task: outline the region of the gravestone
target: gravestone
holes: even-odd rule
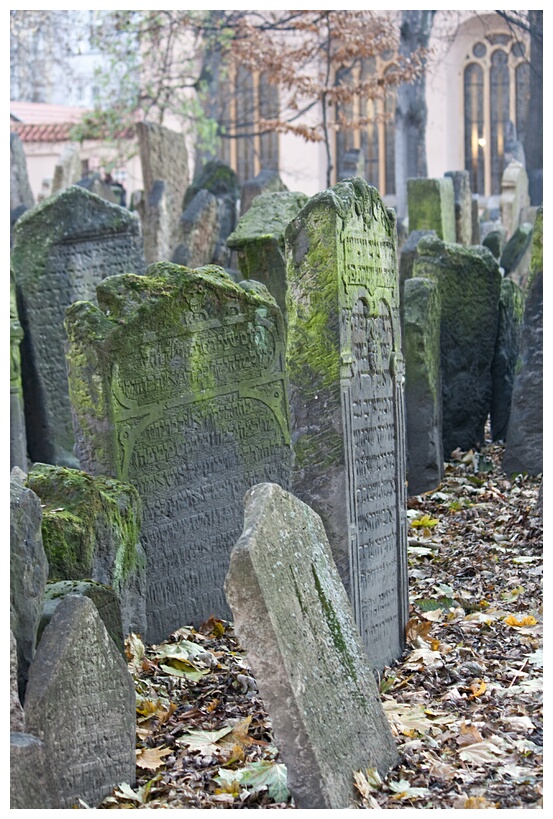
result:
[[[281,191],[286,191],[287,187],[282,181],[277,171],[266,168],[260,171],[254,178],[245,181],[241,187],[240,200],[240,217],[244,216],[251,206],[254,199],[261,194],[265,193]]]
[[[79,153],[79,145],[76,143],[69,143],[64,147],[58,160],[55,165],[51,193],[54,193],[77,183],[82,178],[82,165]]]
[[[503,269],[506,276],[513,278],[520,286],[525,287],[528,276],[529,259],[527,258],[526,266],[522,263],[531,251],[532,238],[533,234],[533,227],[531,223],[523,223],[516,228],[510,238],[506,243],[501,253],[500,261],[500,265]]]
[[[502,468],[508,474],[524,472],[534,476],[543,472],[543,210],[539,207],[535,223],[529,283],[525,302],[519,354],[515,374],[509,422]]]
[[[23,338],[23,331],[20,324],[17,310],[15,280],[12,268],[10,266],[10,471],[15,465],[26,472],[28,465],[23,392],[21,378],[21,366],[20,345]]]
[[[351,148],[343,153],[338,159],[339,165],[339,181],[357,176],[365,178],[365,153],[360,149]]]
[[[284,366],[284,330],[280,310],[261,283],[236,284],[222,269],[211,266],[194,271],[168,263],[150,266],[145,277],[128,276],[109,278],[98,287],[99,309],[88,303],[75,304],[67,312],[69,377],[72,389],[78,453],[84,469],[94,475],[108,474],[137,487],[143,503],[142,543],[147,557],[147,641],[160,641],[177,628],[192,623],[198,624],[213,614],[223,618],[229,614],[222,588],[230,552],[242,528],[242,496],[252,484],[270,480],[287,487],[291,476],[287,390]]]
[[[403,291],[406,280],[411,279],[414,261],[416,257],[416,250],[419,240],[424,236],[430,235],[437,236],[436,231],[432,230],[418,230],[411,231],[402,246],[399,255],[399,275],[400,297],[402,296]]]
[[[498,328],[501,275],[497,261],[489,250],[481,246],[464,247],[457,244],[447,244],[436,238],[424,237],[417,246],[417,255],[412,275],[437,280],[441,305],[440,332],[443,420],[443,447],[446,460],[458,446],[465,451],[485,444],[485,424],[489,414],[492,392],[491,370]]]
[[[524,306],[524,292],[512,279],[504,278],[501,283],[498,330],[492,367],[492,396],[490,412],[491,441],[506,440],[516,363],[520,346],[521,329]]]
[[[505,244],[505,229],[498,224],[495,227],[495,223],[487,223],[487,225],[494,226],[490,230],[482,231],[483,235],[481,244],[489,249],[496,259],[500,260]]]
[[[232,553],[225,591],[233,612],[235,630],[245,650],[273,725],[276,743],[287,769],[289,788],[298,809],[330,808],[341,809],[351,807],[354,800],[353,771],[374,767],[383,776],[397,760],[396,746],[379,699],[372,669],[354,622],[352,610],[335,566],[321,519],[314,511],[279,486],[265,483],[252,488],[246,495],[244,529]]]
[[[375,667],[379,669],[402,653],[407,612],[404,374],[400,335],[398,276],[394,211],[385,208],[377,191],[360,178],[344,181],[312,198],[289,225],[285,235],[288,275],[288,360],[295,463],[292,492],[321,515],[340,574],[352,602],[356,622]]]
[[[524,165],[513,159],[504,170],[501,180],[501,191],[499,205],[501,222],[505,228],[507,241],[509,240],[520,223],[521,212],[530,205],[528,177]]]
[[[26,159],[22,142],[18,134],[14,132],[10,132],[10,224],[11,229],[19,217],[28,209],[32,207],[35,203],[34,197],[29,183]],[[12,243],[11,230],[10,232],[10,244]]]
[[[200,267],[211,263],[215,253],[219,235],[218,204],[216,197],[206,189],[200,189],[183,212],[180,219],[180,242],[172,253],[171,262],[192,268]]]
[[[468,246],[472,244],[472,194],[470,184],[470,175],[468,171],[465,170],[461,171],[448,171],[443,175],[452,179],[454,190],[454,204],[456,235],[455,242]]]
[[[79,807],[79,798],[94,808],[120,783],[134,784],[136,773],[135,753],[136,735],[136,699],[133,681],[125,662],[108,633],[93,603],[84,596],[68,596],[59,605],[43,634],[30,670],[25,706],[25,714],[28,731],[44,742],[61,808]]]
[[[38,628],[41,615],[48,574],[48,565],[43,545],[41,529],[42,515],[41,505],[38,496],[24,485],[25,475],[15,467],[10,476],[10,626],[17,643],[18,685],[20,698],[23,703],[29,668],[34,655]]]
[[[78,180],[75,184],[113,203],[121,204],[109,184],[103,180],[99,172],[95,172]]]
[[[286,324],[286,295],[287,289],[284,233],[287,226],[309,199],[305,194],[287,191],[261,193],[253,202],[246,215],[241,218],[236,229],[227,239],[228,247],[237,251],[239,271],[244,278],[257,280],[263,283],[275,299],[282,312]]]
[[[39,738],[24,732],[10,732],[10,809],[53,809],[61,807],[58,793],[52,778],[52,773],[47,752],[44,744]]]
[[[408,494],[412,496],[436,489],[442,481],[444,473],[444,461],[442,439],[442,397],[440,355],[440,305],[437,283],[429,279],[411,278],[405,282],[402,304],[403,312],[403,346],[405,358],[405,405],[407,452],[407,478]]]
[[[144,273],[144,261],[139,221],[136,215],[93,194],[78,186],[69,186],[23,215],[15,226],[12,265],[15,272],[19,317],[25,335],[21,344],[22,377],[25,406],[27,443],[31,461],[79,467],[73,452],[74,438],[71,421],[64,348],[66,338],[63,324],[66,307],[78,299],[95,299],[95,286],[106,276],[127,272],[139,274]]]
[[[140,498],[135,487],[104,476],[94,477],[82,471],[44,464],[34,464],[26,483],[39,497],[43,506],[42,527],[43,542],[49,565],[49,581],[67,581],[91,580],[112,587],[120,602],[120,622],[126,635],[131,632],[146,633],[145,596],[145,557],[139,541],[142,511]]]
[[[143,180],[145,209],[142,211],[146,264],[169,259],[171,251],[178,241],[179,229],[179,221],[182,210],[183,199],[189,183],[188,153],[184,134],[179,133],[157,124],[140,122],[136,127]]]
[[[447,177],[441,178],[411,178],[407,180],[408,212],[409,230],[435,230],[438,237],[447,242],[456,242],[456,229],[453,180]]]

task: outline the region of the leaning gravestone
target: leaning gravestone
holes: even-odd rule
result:
[[[10,270],[10,471],[15,465],[26,471],[28,466],[26,432],[25,427],[24,404],[21,376],[21,368],[20,345],[23,338],[23,331],[19,321],[16,300],[15,280],[12,267]]]
[[[429,279],[411,278],[405,282],[402,304],[403,310],[403,346],[405,358],[405,404],[407,451],[407,483],[409,495],[417,495],[437,488],[443,479],[444,463],[442,440],[442,405],[440,351],[440,305],[437,283]]]
[[[135,784],[136,701],[133,680],[121,655],[108,633],[93,603],[84,596],[68,596],[59,605],[43,634],[30,670],[25,706],[26,728],[44,742],[61,808],[79,807],[79,798],[94,809],[119,783]]]
[[[535,223],[529,284],[526,296],[521,336],[519,357],[515,373],[509,422],[502,468],[508,474],[524,472],[534,476],[543,472],[543,210],[539,207]]]
[[[448,171],[443,175],[447,178],[451,178],[453,183],[454,191],[454,203],[456,234],[455,242],[468,246],[472,244],[472,194],[470,186],[470,175],[468,171],[465,170],[461,171]]]
[[[502,250],[500,258],[500,265],[503,269],[506,276],[513,278],[520,286],[525,287],[527,279],[528,265],[525,270],[519,269],[525,266],[521,264],[526,256],[530,251],[533,234],[533,225],[530,223],[523,223],[516,228],[510,238],[506,243]]]
[[[183,625],[229,614],[222,588],[230,552],[242,529],[242,497],[251,485],[266,480],[289,486],[291,460],[282,316],[266,289],[258,283],[235,284],[222,269],[211,266],[194,271],[168,263],[150,266],[145,277],[128,276],[109,278],[98,287],[99,309],[84,302],[72,306],[67,312],[69,376],[74,406],[78,453],[84,469],[94,475],[109,474],[137,486],[144,508],[141,541],[147,557],[147,641],[156,642]]]
[[[27,478],[27,484],[40,498],[43,510],[42,523],[42,537],[49,565],[49,581],[68,581],[91,580],[112,587],[121,606],[119,627],[126,634],[133,632],[144,634],[146,630],[145,593],[145,557],[139,541],[142,512],[140,498],[135,487],[104,476],[94,477],[82,471],[44,464],[34,464]]]
[[[352,602],[356,622],[375,667],[380,669],[403,652],[407,608],[404,382],[400,330],[395,214],[383,205],[377,190],[358,177],[314,196],[288,226],[285,236],[288,271],[288,362],[295,461],[293,491],[322,517],[338,569]]]
[[[490,412],[491,439],[495,441],[506,439],[512,396],[513,384],[520,345],[521,329],[524,307],[524,292],[512,279],[504,278],[501,283],[498,330],[492,367],[492,396]]]
[[[23,215],[15,226],[12,263],[16,279],[19,316],[25,334],[21,346],[23,388],[25,399],[27,440],[31,461],[79,467],[73,452],[74,437],[72,429],[65,360],[65,334],[63,325],[65,308],[78,299],[95,299],[95,287],[104,277],[126,272],[140,274],[144,272],[144,261],[139,221],[136,215],[93,194],[78,186],[69,186]]]
[[[457,242],[454,197],[454,187],[452,179],[448,177],[441,178],[411,178],[407,180],[408,212],[409,230],[435,230],[439,238],[446,242]]]
[[[314,511],[279,486],[265,483],[252,488],[246,495],[244,529],[232,553],[225,591],[233,613],[235,630],[246,652],[274,728],[276,743],[287,768],[289,788],[298,809],[348,808],[354,800],[353,772],[373,766],[383,776],[396,761],[395,744],[377,693],[373,672],[354,622],[351,607],[335,566],[321,519]]]
[[[436,280],[441,303],[440,336],[443,416],[443,439],[444,455],[447,460],[455,449],[469,450],[485,443],[485,424],[489,414],[492,392],[492,379],[491,370],[498,328],[501,275],[497,261],[489,250],[481,246],[464,247],[458,244],[447,244],[436,238],[426,237],[419,242],[412,275]]]
[[[244,278],[258,280],[266,286],[279,305],[286,324],[286,295],[287,289],[284,232],[287,226],[309,199],[305,194],[288,191],[262,193],[254,199],[246,214],[241,217],[236,229],[227,239],[228,247],[237,251],[239,271]]]

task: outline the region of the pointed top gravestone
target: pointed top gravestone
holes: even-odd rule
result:
[[[79,467],[73,452],[74,438],[72,430],[64,347],[66,338],[63,324],[66,307],[78,299],[94,300],[96,286],[104,277],[127,272],[141,274],[145,271],[140,224],[136,215],[89,192],[80,186],[73,185],[60,191],[23,215],[15,225],[12,261],[16,282],[19,317],[24,333],[21,349],[22,376],[25,405],[27,440],[31,461]]]

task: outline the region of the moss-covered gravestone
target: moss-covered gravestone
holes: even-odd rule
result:
[[[24,333],[21,349],[23,387],[25,402],[27,441],[31,461],[79,467],[73,452],[74,441],[68,391],[64,347],[65,341],[64,320],[65,308],[78,299],[95,300],[95,286],[106,276],[124,273],[144,273],[144,263],[140,225],[136,215],[76,185],[64,189],[25,213],[15,225],[12,261],[16,282],[19,317]]]
[[[15,281],[12,268],[10,271],[10,471],[15,465],[25,471],[28,467],[26,433],[25,429],[24,404],[21,377],[21,369],[20,346],[23,336],[23,332],[19,321],[16,302]]]
[[[456,236],[455,242],[468,246],[472,244],[472,194],[470,184],[470,175],[468,171],[464,170],[460,171],[448,171],[443,175],[447,178],[451,178],[453,183],[454,191],[454,205]]]
[[[492,397],[490,411],[491,436],[493,441],[506,440],[511,404],[514,378],[520,343],[524,305],[524,294],[521,288],[510,278],[503,278],[501,284],[498,330],[492,366]]]
[[[360,178],[346,180],[312,198],[285,230],[288,271],[288,360],[295,462],[293,492],[321,515],[339,571],[353,605],[355,619],[372,660],[379,669],[402,653],[407,610],[404,368],[401,350],[395,214],[384,206],[377,191]]]
[[[120,628],[127,634],[132,631],[144,634],[146,629],[145,600],[145,557],[140,543],[141,501],[135,487],[104,476],[95,477],[78,470],[35,463],[27,478],[27,484],[40,498],[43,510],[42,523],[43,544],[48,560],[50,581],[72,581],[91,580],[112,587],[120,602],[121,616]]]
[[[444,456],[447,460],[455,449],[468,450],[485,444],[485,424],[490,411],[492,392],[492,366],[498,329],[501,277],[498,262],[487,248],[476,246],[466,248],[458,244],[447,244],[436,238],[424,237],[417,246],[417,256],[413,269],[413,276],[437,280],[441,306],[440,331]]]
[[[284,235],[286,227],[308,201],[308,197],[304,194],[290,191],[265,192],[256,197],[245,215],[241,217],[236,229],[227,239],[228,247],[237,251],[239,269],[244,279],[254,279],[264,283],[277,302],[286,321],[286,293],[287,289]]]
[[[412,178],[407,180],[408,210],[409,230],[435,230],[438,237],[445,242],[457,242],[454,196],[454,187],[452,179],[448,177],[441,178]]]
[[[193,271],[167,262],[151,266],[145,277],[125,276],[108,279],[98,287],[98,308],[87,302],[76,303],[67,312],[69,378],[77,433],[77,449],[83,468],[94,475],[108,474],[136,486],[143,502],[142,542],[147,558],[147,640],[157,642],[182,625],[198,624],[212,615],[229,616],[222,588],[230,552],[242,529],[242,499],[249,486],[267,480],[289,486],[291,458],[282,315],[263,285],[252,282],[236,285],[224,270],[212,266]]]
[[[405,282],[403,297],[403,346],[405,357],[405,402],[407,445],[407,482],[409,496],[419,494],[438,488],[444,473],[444,462],[442,440],[442,405],[440,349],[440,306],[437,283],[431,279],[411,278]]]

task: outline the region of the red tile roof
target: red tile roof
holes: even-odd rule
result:
[[[70,131],[75,123],[18,123],[10,122],[10,129],[18,134],[22,142],[53,142],[68,141],[70,138]]]

